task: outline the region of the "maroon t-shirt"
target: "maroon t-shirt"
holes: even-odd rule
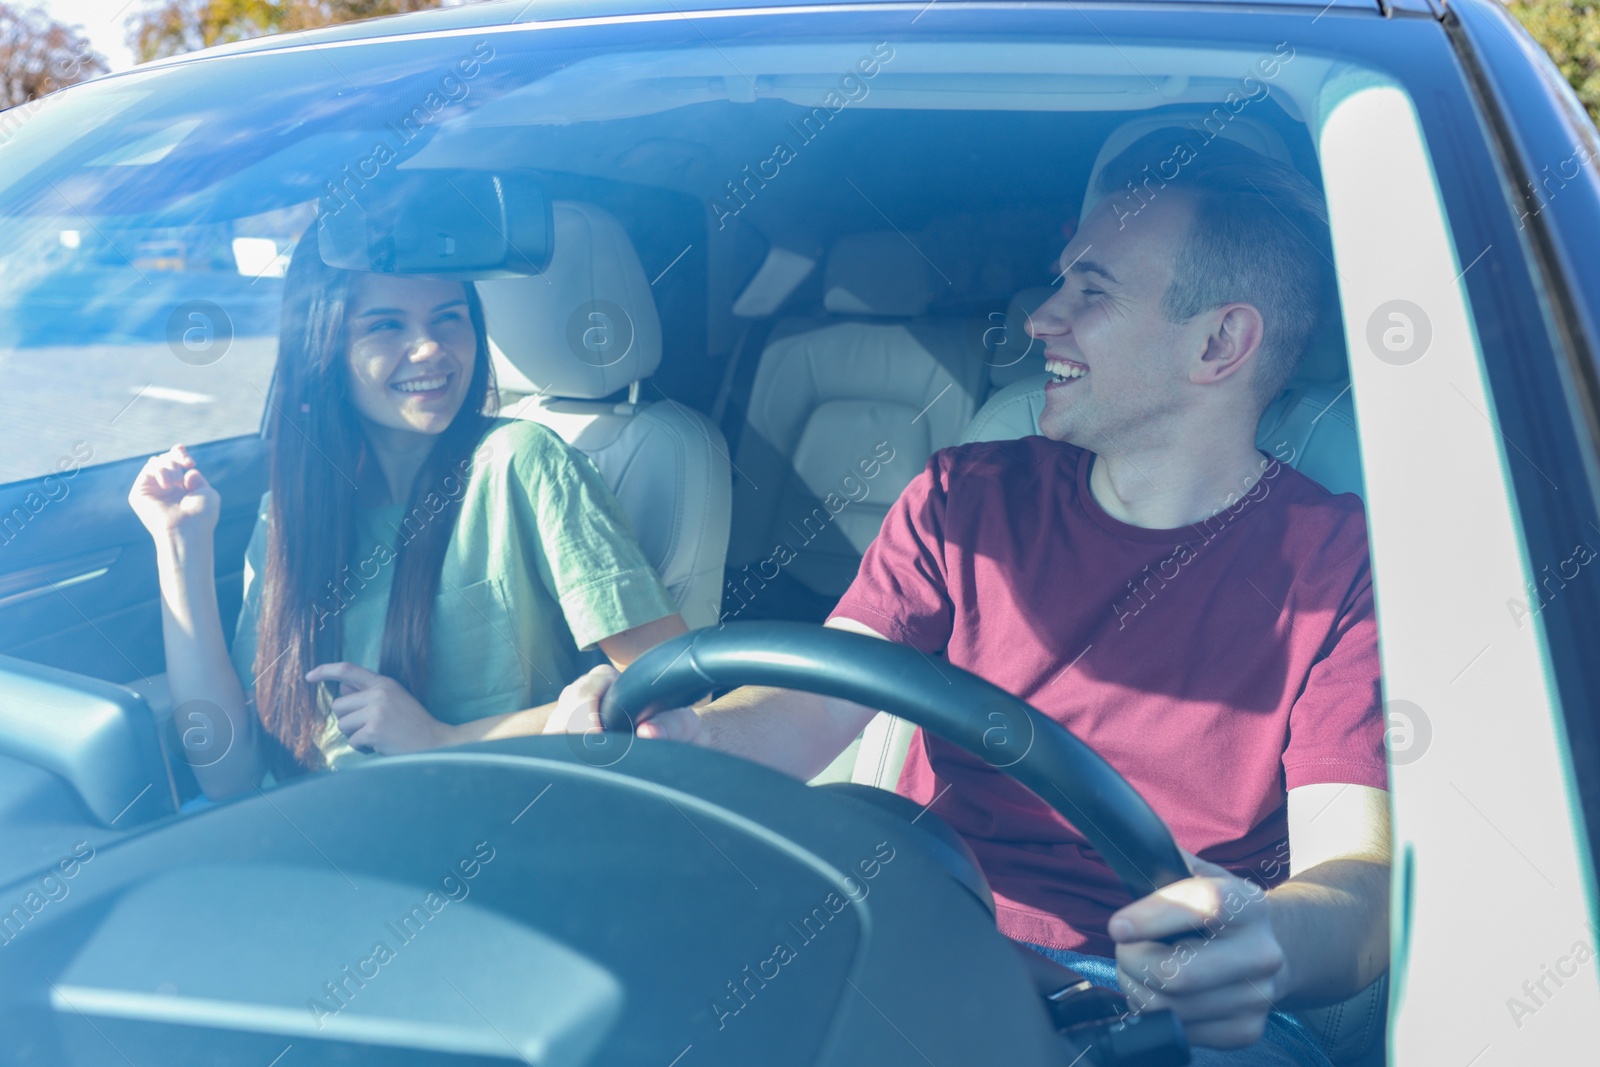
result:
[[[1036,436],[942,449],[893,505],[834,616],[846,617],[981,676],[1031,704],[1089,744],[1131,782],[1168,824],[1181,847],[1267,886],[1288,877],[1286,790],[1315,783],[1348,783],[1387,789],[1379,667],[1363,504],[1355,494],[1333,495],[1292,468],[1263,455],[1261,478],[1193,527],[1155,530],[1122,523],[1097,504],[1088,487],[1094,453]],[[1003,934],[1049,946],[1112,956],[1106,923],[1131,897],[1085,838],[1025,788],[974,756],[918,731],[897,791],[935,811],[970,842],[993,888]]]

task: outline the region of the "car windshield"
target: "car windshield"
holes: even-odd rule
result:
[[[21,769],[0,804],[25,824],[0,855],[0,885],[59,853],[57,870],[134,871],[44,911],[0,912],[0,938],[62,948],[55,1011],[245,1031],[260,1021],[278,1039],[388,1043],[508,1040],[579,1063],[551,1034],[579,1019],[605,1063],[741,1026],[769,1007],[837,1045],[827,1006],[879,1024],[841,991],[881,951],[917,968],[908,930],[960,914],[988,937],[1114,964],[1113,912],[1188,873],[1179,846],[1264,889],[1321,862],[1371,866],[1361,907],[1295,928],[1360,957],[1306,1004],[1404,988],[1413,951],[1441,990],[1475,949],[1458,937],[1482,898],[1440,908],[1479,846],[1457,822],[1560,808],[1565,740],[1543,627],[1595,552],[1529,517],[1532,492],[1579,484],[1532,427],[1571,415],[1554,350],[1557,270],[1536,258],[1543,218],[1515,217],[1505,148],[1446,31],[1416,3],[1300,5],[877,4],[592,17],[558,3],[439,11],[407,22],[231,46],[66,88],[0,117],[0,671],[19,711],[0,727],[0,770]],[[818,892],[891,857],[795,829],[862,795],[793,781],[891,789],[876,818],[930,819],[893,842],[954,855],[958,901],[891,924],[856,908],[805,961],[807,1000],[730,1001],[734,976]],[[378,965],[363,916],[418,916],[423,884],[448,917],[409,954],[419,988],[445,974],[494,1011],[419,995],[420,1016],[337,992]],[[193,957],[265,937],[300,961],[283,981],[228,961],[180,988],[143,964],[181,940]],[[1527,815],[1512,845],[1554,894],[1584,891],[1568,821]],[[650,655],[678,690],[639,737],[701,742],[721,753],[624,738]],[[688,898],[727,944],[690,961],[666,940],[699,928],[632,905],[656,892],[664,909]],[[761,692],[711,682],[687,647],[739,656],[766,639]],[[964,707],[909,706],[955,667],[986,680]],[[656,923],[650,948],[562,899],[593,891],[606,913]],[[1520,751],[1539,774],[1495,775],[1506,707],[1517,708]],[[1127,820],[1109,835],[1057,784],[1068,780]],[[1520,919],[1554,945],[1573,909],[1551,904]],[[546,983],[466,961],[505,948]],[[753,1024],[717,1046],[731,1063],[760,1044]],[[1064,774],[1065,731],[1096,774]],[[545,911],[526,943],[500,920]],[[873,898],[923,901],[909,875]],[[1536,554],[1527,531],[1584,548]],[[679,708],[705,695],[721,718]]]
[[[535,171],[551,198],[596,204],[621,219],[652,283],[667,352],[655,383],[676,399],[709,412],[721,382],[702,354],[725,354],[750,323],[804,307],[832,241],[855,231],[896,233],[926,265],[934,285],[926,315],[971,318],[967,357],[995,363],[1006,303],[1020,289],[1050,284],[1065,230],[1077,220],[1096,147],[1131,115],[1153,108],[1179,126],[1263,130],[1297,166],[1316,174],[1311,140],[1297,110],[1312,103],[1336,63],[1275,41],[1183,50],[1101,40],[1072,43],[841,40],[710,44],[697,33],[659,27],[627,51],[582,30],[562,33],[562,47],[502,35],[242,56],[128,75],[51,97],[13,128],[0,155],[0,266],[9,282],[0,298],[0,381],[22,414],[0,429],[0,479],[37,477],[92,429],[97,462],[165,448],[179,425],[190,443],[255,432],[266,404],[284,270],[320,199],[356,202],[398,175],[429,168]],[[78,385],[68,412],[26,402],[64,374]]]

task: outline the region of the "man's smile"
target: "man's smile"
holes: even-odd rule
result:
[[[1053,377],[1053,383],[1063,384],[1084,376],[1090,371],[1086,365],[1060,357],[1048,357],[1046,361],[1046,371]]]

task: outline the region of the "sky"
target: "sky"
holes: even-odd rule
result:
[[[56,21],[74,27],[89,38],[95,50],[105,57],[112,71],[122,71],[134,65],[134,57],[125,39],[135,11],[145,6],[147,0],[36,0],[31,4],[23,3],[16,6],[36,6]]]

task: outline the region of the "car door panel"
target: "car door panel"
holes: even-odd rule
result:
[[[0,653],[116,682],[134,681],[164,671],[154,544],[126,502],[127,493],[145,459],[138,457],[83,469],[47,490],[50,477],[0,487],[0,523],[10,519],[0,551]],[[266,450],[260,436],[246,436],[192,446],[190,451],[223,500],[216,536],[216,558],[219,604],[228,638],[241,600],[243,557],[266,483]]]

